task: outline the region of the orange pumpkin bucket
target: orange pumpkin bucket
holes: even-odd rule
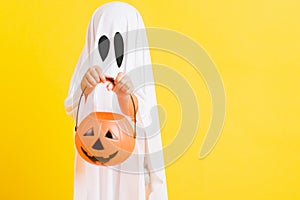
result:
[[[134,111],[134,129],[128,120],[125,116],[120,114],[109,112],[93,112],[91,113],[81,121],[80,125],[78,127],[78,116],[80,105],[81,99],[83,95],[85,90],[84,89],[80,97],[77,111],[75,131],[76,131],[75,138],[75,145],[78,152],[81,157],[86,161],[92,164],[100,166],[110,166],[119,164],[123,162],[131,155],[133,151],[135,146],[136,128],[136,113],[133,98],[130,94],[133,105]]]

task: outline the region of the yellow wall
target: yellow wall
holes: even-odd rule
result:
[[[176,30],[191,37],[204,47],[217,65],[223,79],[227,98],[227,110],[225,126],[221,138],[212,153],[202,161],[198,159],[199,150],[208,127],[211,113],[209,94],[201,77],[193,76],[193,71],[187,64],[167,53],[156,51],[151,52],[153,62],[170,65],[188,78],[194,89],[199,102],[201,117],[199,130],[196,138],[189,150],[178,160],[166,169],[168,182],[169,196],[171,200],[193,199],[207,199],[211,200],[228,199],[300,199],[300,131],[299,124],[300,100],[299,89],[300,61],[299,57],[300,47],[300,2],[296,0],[275,1],[267,0],[240,1],[234,0],[223,1],[187,0],[181,1],[161,0],[127,0],[141,12],[146,26],[167,28]],[[87,25],[94,10],[106,1],[96,0],[82,1],[19,0],[2,2],[0,8],[1,24],[1,79],[1,130],[0,149],[1,161],[0,168],[1,186],[0,199],[27,199],[60,200],[72,199],[73,189],[73,163],[74,155],[72,131],[74,123],[65,113],[63,102],[67,94],[70,78],[84,43]],[[174,96],[163,88],[157,87],[158,102],[164,107],[168,121],[162,133],[164,145],[171,141],[177,128],[174,124],[179,117],[180,111],[176,102],[168,103]],[[174,105],[176,109],[169,115]]]

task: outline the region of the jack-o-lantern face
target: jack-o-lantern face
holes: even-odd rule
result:
[[[75,143],[77,150],[82,158],[90,163],[97,165],[104,166],[109,166],[119,164],[124,161],[130,156],[134,149],[135,144],[135,140],[134,131],[131,125],[127,119],[123,116],[119,114],[106,112],[93,112],[84,119],[79,126],[76,132]]]

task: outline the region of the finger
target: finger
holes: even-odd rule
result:
[[[129,77],[125,75],[123,79],[120,81],[124,83],[123,91],[124,90],[128,90],[132,91],[133,89],[133,85]]]
[[[126,92],[129,88],[127,84],[122,84],[124,85],[120,86],[120,91],[124,92],[125,94]]]
[[[132,90],[129,86],[128,88],[128,85],[124,85],[121,89],[122,93],[129,94],[133,91]]]
[[[90,84],[86,78],[85,76],[84,81],[84,85],[89,88],[92,88],[93,87],[92,84]]]
[[[119,82],[117,84],[116,83],[113,89],[113,90],[115,93],[119,93],[120,91],[121,86],[122,88],[123,83]]]
[[[124,75],[121,80],[122,83],[126,84],[128,88],[131,88],[132,87],[132,83],[130,78],[128,77],[130,76]]]
[[[98,74],[99,78],[100,76],[100,81],[103,82],[107,81],[106,80],[105,75],[102,74],[102,71],[100,67],[99,66],[95,66],[94,68]]]
[[[97,83],[100,82],[100,78],[98,73],[95,68],[92,68],[90,71],[90,75],[94,78]]]
[[[97,83],[95,79],[88,73],[86,75],[86,80],[93,86],[95,86]]]
[[[115,90],[114,91],[118,94],[122,93],[125,94],[129,94],[130,90],[131,91],[129,86],[126,84],[122,82],[119,82],[118,85],[117,85]]]
[[[120,81],[124,76],[125,75],[121,72],[120,71],[117,75],[117,78],[116,76],[115,80],[116,85],[119,81],[120,83]]]
[[[101,82],[105,82],[106,80],[105,76],[103,75],[101,75],[100,78]]]

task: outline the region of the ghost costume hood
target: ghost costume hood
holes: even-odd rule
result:
[[[134,86],[133,94],[137,97],[138,105],[138,110],[136,114],[137,122],[137,135],[135,148],[133,154],[124,162],[118,165],[107,167],[93,165],[83,160],[75,150],[74,187],[74,200],[167,200],[167,191],[159,123],[156,105],[156,99],[152,68],[147,38],[143,21],[141,16],[135,8],[125,3],[118,2],[114,2],[105,4],[97,9],[93,14],[89,23],[84,47],[78,61],[71,80],[68,96],[65,101],[66,112],[75,120],[78,111],[78,124],[88,115],[92,112],[102,111],[119,112],[115,95],[112,91],[107,91],[105,84],[98,84],[88,96],[87,99],[82,98],[80,104],[80,113],[77,108],[82,91],[80,87],[81,81],[84,75],[89,68],[96,65],[100,66],[104,75],[115,78],[120,71],[129,76]]]

